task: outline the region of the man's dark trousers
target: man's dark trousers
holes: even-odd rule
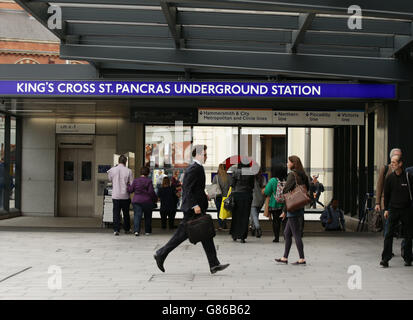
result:
[[[395,233],[399,226],[399,222],[401,221],[403,226],[403,236],[405,240],[405,254],[404,259],[407,263],[412,261],[412,215],[413,215],[412,208],[399,209],[395,208],[390,208],[389,212],[388,223],[388,231],[385,237],[384,244],[384,249],[382,255],[382,260],[387,262],[391,260],[392,256],[393,238]]]
[[[310,208],[316,209],[316,205],[317,203],[321,205],[323,207],[325,207],[324,204],[319,201],[319,199],[321,195],[322,194],[317,194],[316,198],[312,198],[312,203],[310,204]]]
[[[157,250],[156,254],[164,259],[166,258],[168,254],[172,251],[188,238],[186,230],[186,222],[201,215],[195,215],[194,209],[190,211],[184,213],[184,218],[178,227],[176,231],[172,237],[165,246]],[[201,242],[208,259],[209,264],[210,268],[216,266],[220,264],[217,258],[216,250],[213,238]]]
[[[129,212],[130,204],[130,199],[120,200],[116,199],[112,199],[113,201],[113,228],[115,232],[120,232],[120,226],[121,218],[120,213],[122,209],[124,220],[124,229],[126,232],[130,231],[130,216]]]

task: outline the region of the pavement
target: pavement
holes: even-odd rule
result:
[[[246,243],[234,242],[226,232],[219,232],[215,238],[219,261],[231,264],[230,268],[211,276],[205,254],[200,244],[194,245],[186,241],[169,255],[165,263],[166,272],[162,273],[156,266],[153,256],[155,251],[169,240],[172,232],[157,229],[149,236],[122,235],[115,237],[109,229],[85,230],[20,228],[12,230],[2,229],[0,233],[0,299],[65,300],[69,299],[128,300],[285,300],[304,299],[308,300],[335,299],[413,299],[413,267],[404,267],[400,254],[400,240],[395,239],[394,250],[396,256],[390,263],[390,268],[384,269],[379,266],[383,240],[380,235],[367,233],[327,233],[304,236],[307,266],[279,265],[273,259],[282,256],[284,247],[283,239],[280,243],[273,243],[271,233],[265,233],[262,238],[249,237]],[[294,242],[288,261],[295,262],[298,258]]]

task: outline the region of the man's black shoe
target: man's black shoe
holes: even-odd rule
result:
[[[229,266],[229,264],[225,264],[223,265],[221,264],[210,268],[211,273],[213,274],[219,271],[221,271],[225,269]]]
[[[411,266],[412,266],[412,262],[405,262],[404,266],[408,267]]]
[[[380,263],[381,266],[383,266],[383,268],[388,268],[389,266],[389,265],[387,261],[383,261],[383,259]]]
[[[157,256],[155,253],[154,258],[156,261],[158,268],[163,272],[165,272],[164,265],[163,267],[164,259],[162,259],[158,254]]]

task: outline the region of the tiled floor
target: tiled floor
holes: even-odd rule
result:
[[[246,244],[235,242],[225,233],[219,233],[215,239],[220,262],[232,264],[227,270],[211,276],[201,244],[195,246],[186,241],[169,255],[165,263],[166,274],[157,269],[153,256],[155,250],[169,239],[171,233],[155,229],[153,235],[137,237],[130,235],[113,236],[109,229],[98,232],[85,232],[65,230],[43,231],[21,229],[17,231],[0,231],[0,299],[172,299],[176,300],[199,299],[337,299],[411,299],[413,295],[413,268],[404,267],[400,255],[400,240],[395,241],[394,250],[397,255],[390,263],[391,267],[385,270],[379,267],[382,240],[381,236],[365,234],[337,234],[303,237],[308,266],[277,265],[273,260],[283,254],[284,243],[273,244],[271,234],[266,234],[260,239],[249,237]],[[352,274],[348,273],[349,266],[360,266],[361,276],[361,289],[350,290],[348,283],[357,284],[357,281],[351,281]],[[294,243],[290,257],[291,263],[298,258]],[[61,269],[61,289],[59,289],[59,273]]]

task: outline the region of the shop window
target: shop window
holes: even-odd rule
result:
[[[281,164],[286,165],[287,159],[287,149],[286,128],[265,128],[249,127],[247,128],[242,128],[240,140],[240,153],[242,156],[246,156],[254,160],[261,168],[264,174],[267,179],[271,177],[271,168],[276,165],[281,163]]]
[[[198,126],[194,126],[193,131],[193,145],[207,145],[207,159],[204,166],[206,175],[206,184],[208,185],[212,183],[213,177],[217,171],[220,163],[224,163],[226,159],[238,154],[238,127]]]
[[[208,147],[207,151],[208,157],[204,166],[206,175],[206,185],[211,184],[213,176],[217,171],[219,164],[225,162],[226,159],[238,153],[238,127],[221,127],[195,126],[192,128],[188,126],[181,127],[169,126],[145,126],[145,165],[151,167],[151,173],[155,189],[157,189],[162,182],[163,177],[167,175],[171,177],[174,175],[182,180],[184,170],[192,163],[192,149],[193,145],[204,144]],[[214,207],[212,201],[209,206]]]
[[[162,179],[165,174],[172,176],[173,170],[178,170],[180,171],[179,175],[182,175],[183,170],[191,164],[191,143],[192,139],[191,128],[187,126],[183,127],[167,126],[145,126],[145,166],[151,167],[151,174],[155,187],[157,187],[162,183]]]

